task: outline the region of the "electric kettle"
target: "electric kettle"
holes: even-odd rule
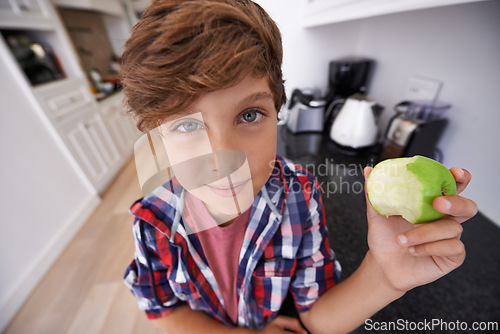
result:
[[[334,121],[330,131],[330,138],[339,145],[356,149],[371,146],[377,143],[378,131],[378,119],[384,108],[372,100],[367,96],[360,94],[356,94],[343,101],[333,101],[334,104],[344,103]],[[331,105],[328,109],[333,110],[336,105]]]

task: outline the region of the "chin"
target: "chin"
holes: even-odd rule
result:
[[[251,182],[249,182],[236,197],[230,196],[231,197],[218,196],[207,186],[206,186],[190,191],[191,194],[202,201],[213,216],[218,214],[236,216],[250,208],[255,197],[253,191]]]

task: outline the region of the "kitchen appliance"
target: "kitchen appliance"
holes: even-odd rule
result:
[[[368,90],[368,84],[374,65],[374,61],[368,58],[356,57],[347,57],[332,61],[329,63],[328,83],[328,90],[325,98],[328,105],[336,99],[344,99],[349,97],[354,94],[359,93],[366,94]]]
[[[334,103],[343,105],[336,117],[330,131],[330,138],[336,143],[345,147],[357,149],[371,146],[377,143],[378,133],[378,119],[384,108],[370,99],[367,95],[359,94],[355,94],[346,100],[345,103],[340,101]]]
[[[447,110],[451,107],[449,104],[437,101],[404,101],[395,105],[396,114],[390,119],[384,139],[382,151],[381,155],[381,159],[401,157],[409,157],[415,155],[421,155],[441,161],[442,157],[441,151],[437,148],[437,144],[448,122],[445,117]]]
[[[292,94],[288,108],[288,112],[286,124],[289,130],[294,133],[311,132],[322,132],[324,125],[325,106],[326,102],[324,99],[320,98],[313,92],[308,93],[299,89],[295,89]]]
[[[328,80],[328,88],[325,96],[326,106],[325,127],[326,131],[330,131],[333,121],[339,110],[340,105],[335,102],[340,99],[344,100],[357,93],[367,94],[368,90],[368,83],[374,67],[374,61],[370,59],[361,57],[347,57],[331,61],[329,65]]]
[[[42,44],[31,38],[31,37],[28,33],[20,31],[8,31],[6,30],[2,32],[13,55],[24,72],[32,85],[35,85],[63,78],[64,74],[58,59],[50,47],[46,44]]]

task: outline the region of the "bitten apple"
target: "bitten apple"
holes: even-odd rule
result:
[[[367,182],[367,193],[370,203],[378,213],[385,216],[400,215],[405,219],[413,224],[433,221],[441,218],[445,215],[433,209],[432,203],[434,198],[444,195],[448,196],[456,194],[456,182],[448,168],[436,161],[422,156],[416,156],[409,158],[398,158],[385,160],[377,164],[370,173]]]

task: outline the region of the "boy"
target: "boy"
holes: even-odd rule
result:
[[[148,140],[158,168],[158,142],[162,143],[168,162],[168,177],[153,185],[154,190],[130,208],[135,218],[136,258],[125,272],[125,281],[137,297],[139,305],[158,326],[169,333],[250,333],[258,329],[265,333],[305,332],[304,327],[312,333],[345,333],[354,329],[373,314],[414,287],[431,282],[458,267],[464,261],[465,251],[460,239],[462,222],[473,216],[477,209],[474,202],[459,196],[435,199],[434,207],[448,216],[435,222],[414,227],[400,217],[381,217],[367,204],[369,250],[358,270],[339,283],[340,269],[329,244],[319,187],[313,176],[287,160],[275,155],[277,112],[286,101],[281,70],[282,50],[279,30],[263,9],[249,0],[156,0],[148,7],[127,43],[123,58],[124,88],[131,111],[137,117],[139,129],[148,133]],[[300,320],[278,314],[288,294],[292,296]],[[470,181],[470,173],[458,168],[452,168],[460,192]]]

